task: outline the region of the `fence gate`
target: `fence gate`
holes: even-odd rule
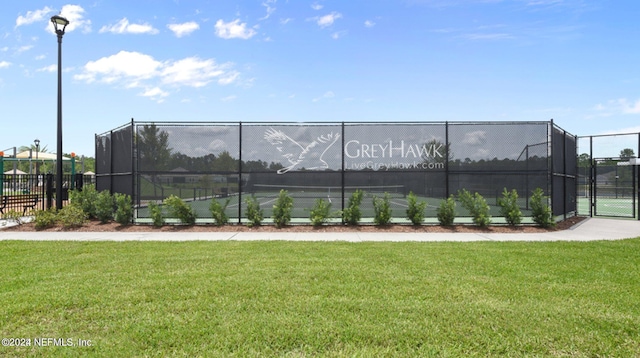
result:
[[[591,192],[593,216],[624,217],[628,217],[632,218],[636,217],[637,199],[636,187],[637,173],[637,165],[635,159],[607,158],[594,158],[591,182]]]

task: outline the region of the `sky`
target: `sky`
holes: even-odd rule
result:
[[[94,136],[134,120],[141,121],[216,122],[368,122],[547,121],[551,119],[569,133],[580,136],[613,133],[640,132],[640,25],[640,2],[633,0],[310,0],[248,0],[232,1],[164,0],[108,1],[104,0],[54,1],[4,1],[0,18],[0,150],[31,145],[37,137],[48,152],[56,152],[58,43],[49,18],[60,14],[70,21],[62,42],[63,152],[94,157]]]

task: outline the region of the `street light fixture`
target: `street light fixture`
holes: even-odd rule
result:
[[[62,167],[63,163],[62,158],[62,60],[61,56],[62,48],[62,40],[66,27],[70,23],[67,19],[58,15],[51,16],[51,21],[54,27],[58,40],[58,91],[57,114],[57,160],[56,183],[56,207],[58,210],[62,209]]]

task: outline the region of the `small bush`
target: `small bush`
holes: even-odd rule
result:
[[[351,225],[357,225],[361,218],[361,212],[360,207],[362,200],[364,196],[364,192],[358,188],[351,196],[349,199],[347,208],[344,209],[343,215],[343,219],[346,224]]]
[[[281,190],[277,199],[273,207],[273,213],[272,217],[276,226],[276,227],[280,228],[287,225],[290,221],[293,208],[293,199],[286,190]]]
[[[413,225],[420,225],[423,223],[425,216],[425,210],[428,202],[423,201],[418,203],[417,198],[413,192],[410,192],[407,198],[407,203],[408,207],[406,211],[407,217],[411,221]]]
[[[158,227],[160,227],[164,225],[164,219],[162,211],[162,208],[154,202],[149,202],[148,207],[150,214],[150,216],[152,220],[153,226]]]
[[[172,195],[164,200],[164,204],[167,208],[169,212],[170,217],[176,218],[180,220],[184,224],[191,225],[195,224],[196,219],[196,215],[192,207],[184,202],[182,199],[174,195]]]
[[[115,193],[114,196],[116,207],[116,211],[114,217],[115,221],[122,225],[127,225],[131,223],[133,216],[133,206],[131,197],[128,195],[119,193]]]
[[[390,206],[390,197],[388,193],[384,193],[383,199],[375,196],[374,196],[373,200],[374,212],[374,223],[381,226],[388,225],[391,221],[392,214],[392,210]]]
[[[331,207],[331,203],[326,200],[320,198],[316,200],[314,206],[310,212],[310,219],[313,226],[320,226],[327,222],[331,215],[330,211]]]
[[[519,207],[517,202],[518,198],[518,192],[514,189],[509,193],[505,187],[502,194],[502,197],[498,199],[498,203],[500,207],[500,211],[509,225],[513,226],[521,224],[522,219],[522,213]]]
[[[532,209],[532,215],[533,221],[543,228],[546,228],[555,226],[555,222],[553,216],[551,208],[548,204],[548,199],[541,188],[536,188],[534,191],[530,200],[530,204]]]
[[[439,206],[437,210],[437,218],[441,226],[452,226],[455,219],[455,210],[456,204],[453,194],[450,197],[441,201]]]
[[[53,208],[48,210],[36,210],[34,216],[34,222],[36,231],[42,230],[53,227],[55,226],[57,219],[56,211]]]
[[[12,209],[13,210],[9,210],[5,213],[2,216],[3,219],[14,221],[16,224],[21,225],[23,224],[22,216],[22,212],[17,211]]]
[[[98,194],[96,190],[94,185],[86,185],[80,190],[71,190],[69,193],[70,204],[79,206],[83,210],[89,219],[97,218],[96,206]]]
[[[221,226],[227,224],[229,220],[228,216],[226,214],[226,209],[231,199],[227,198],[224,205],[220,204],[215,198],[213,198],[210,205],[209,209],[215,222],[216,226]]]
[[[112,196],[109,191],[105,190],[98,193],[95,204],[95,213],[98,220],[102,223],[106,223],[113,219],[114,209],[114,200]]]
[[[459,191],[458,196],[462,206],[468,210],[473,217],[473,221],[477,226],[484,227],[488,226],[491,222],[490,208],[485,199],[477,192],[472,195],[470,192],[465,189]]]
[[[83,226],[87,219],[87,215],[79,206],[75,205],[67,205],[57,212],[57,218],[58,222],[60,222],[64,229],[74,228]]]
[[[256,197],[252,195],[250,198],[246,198],[245,201],[246,205],[247,205],[245,213],[249,222],[246,226],[252,227],[261,225],[263,218],[263,211],[260,207],[260,205]]]

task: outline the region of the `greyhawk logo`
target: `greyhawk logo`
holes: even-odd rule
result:
[[[329,167],[327,163],[323,158],[324,154],[340,139],[340,134],[332,132],[317,137],[305,146],[301,144],[287,135],[282,131],[271,128],[265,132],[264,138],[277,149],[288,162],[290,165],[277,171],[278,174],[284,174],[296,168],[314,169],[325,169]]]

